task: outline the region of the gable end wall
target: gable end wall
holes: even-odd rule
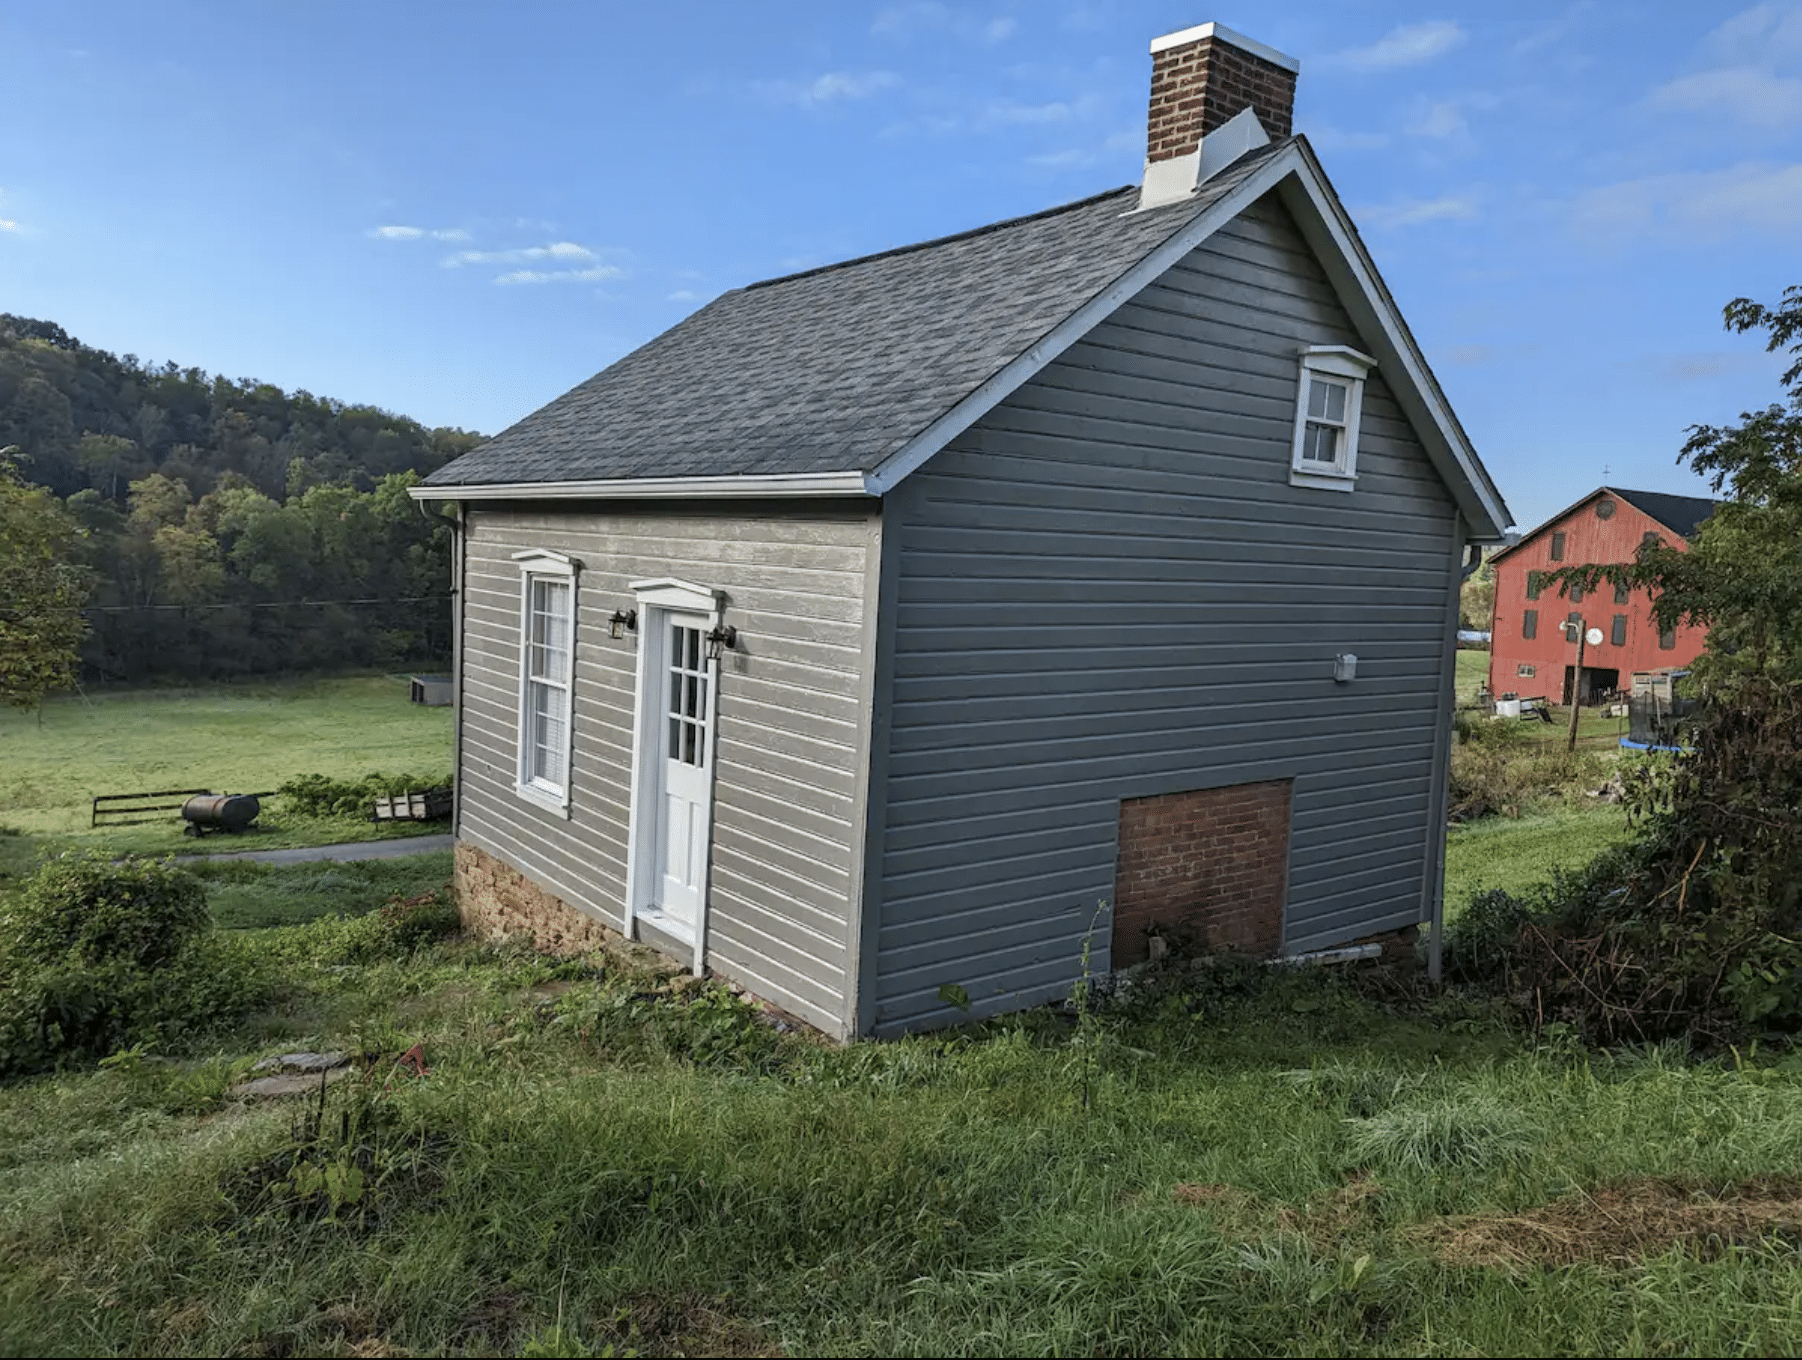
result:
[[[1422,922],[1434,897],[1437,768],[1443,763],[1461,527],[1452,501],[1378,371],[1366,385],[1357,488],[1351,495],[1288,485],[1299,347],[1324,343],[1366,348],[1285,209],[1267,195],[900,485],[884,511],[896,580],[874,1030],[882,1034],[962,1020],[937,997],[941,983],[965,987],[979,1015],[1058,998],[1078,975],[1085,936],[1097,968],[1109,965],[1105,900],[1113,895],[1120,800],[1266,781],[1294,781],[1283,947],[1298,952]],[[1359,656],[1356,682],[1332,681],[1338,652]]]

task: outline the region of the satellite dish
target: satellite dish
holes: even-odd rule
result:
[[[1604,635],[1601,629],[1594,627],[1590,627],[1585,634],[1585,640],[1588,645],[1593,646],[1600,645],[1603,641]]]

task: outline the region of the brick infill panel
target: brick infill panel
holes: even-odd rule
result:
[[[1281,951],[1291,800],[1290,781],[1270,781],[1123,800],[1121,804],[1112,937],[1115,969],[1149,958],[1150,930],[1197,951],[1226,949],[1267,957]]]

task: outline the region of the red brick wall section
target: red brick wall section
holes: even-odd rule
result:
[[[549,893],[503,861],[461,841],[455,846],[455,885],[459,911],[465,930],[476,939],[496,939],[509,936],[529,936],[537,949],[558,954],[578,953],[625,944],[621,934]]]
[[[1260,956],[1274,956],[1281,948],[1291,804],[1291,781],[1273,781],[1123,800],[1121,804],[1112,937],[1115,969],[1149,958],[1148,927],[1198,950],[1228,949]]]
[[[1210,35],[1186,45],[1154,53],[1148,121],[1147,161],[1159,162],[1192,153],[1205,135],[1250,106],[1273,141],[1291,135],[1296,74]]]

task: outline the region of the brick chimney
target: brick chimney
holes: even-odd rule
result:
[[[1291,134],[1298,61],[1214,22],[1158,37],[1149,45],[1153,63],[1148,120],[1147,151],[1141,208],[1185,198],[1201,182],[1249,149]]]

